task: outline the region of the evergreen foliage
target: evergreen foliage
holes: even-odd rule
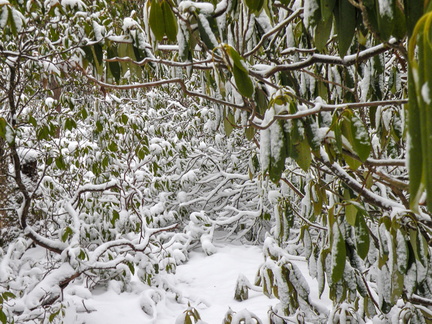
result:
[[[270,312],[270,323],[303,322],[365,322],[372,320],[424,323],[432,319],[431,242],[432,229],[431,166],[431,56],[430,31],[432,19],[429,0],[231,0],[185,1],[175,0],[107,1],[76,0],[28,1],[0,0],[0,226],[2,233],[0,255],[0,322],[61,321],[65,310],[61,297],[73,280],[91,288],[117,279],[125,290],[134,273],[157,292],[150,303],[154,306],[163,290],[177,291],[163,277],[188,259],[189,250],[200,245],[208,255],[214,253],[213,238],[217,232],[249,242],[262,243],[265,257],[254,286],[241,277],[236,290],[236,299],[247,299],[249,289],[261,289],[263,293],[281,300]],[[322,294],[327,286],[333,305],[331,312],[311,302],[307,283],[291,259],[304,255]],[[261,323],[261,319],[246,310],[235,314],[229,310],[224,323]],[[197,323],[201,320],[197,310],[189,307],[178,321]]]

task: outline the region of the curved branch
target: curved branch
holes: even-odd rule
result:
[[[254,127],[261,130],[266,129],[272,125],[276,120],[285,120],[298,119],[309,116],[317,114],[321,112],[332,112],[336,110],[343,109],[353,108],[370,107],[374,107],[384,105],[400,105],[408,103],[408,99],[401,99],[399,100],[378,101],[353,103],[333,104],[335,105],[330,104],[316,103],[315,106],[309,109],[299,111],[293,114],[284,113],[274,116],[267,124],[263,125],[258,125],[257,123],[253,122],[250,124]],[[382,164],[385,165],[397,165],[404,166],[406,162],[401,162],[404,160],[390,160],[393,162],[387,162],[390,164]],[[378,160],[374,160],[375,163],[378,163]]]
[[[299,70],[318,63],[324,64],[337,65],[348,66],[356,64],[366,60],[374,56],[382,53],[387,51],[392,48],[385,44],[381,44],[374,47],[367,49],[356,54],[346,56],[342,58],[337,56],[333,56],[318,54],[314,54],[305,60],[300,62],[296,62],[291,64],[279,65],[275,66],[263,71],[253,71],[256,73],[261,75],[262,77],[267,78],[277,73],[277,72]],[[389,43],[392,44],[396,43],[396,40],[392,39]]]
[[[201,98],[221,105],[227,106],[241,110],[251,112],[251,108],[244,105],[241,106],[230,102],[219,99],[200,93],[189,90],[186,85],[183,79],[178,78],[161,80],[155,81],[153,82],[139,83],[127,85],[116,85],[103,82],[98,80],[92,76],[88,75],[83,71],[86,77],[91,81],[105,88],[111,89],[124,90],[138,89],[147,88],[151,88],[165,85],[170,84],[179,84],[184,94],[188,95],[188,96]]]
[[[36,232],[29,226],[27,226],[24,230],[25,235],[31,239],[32,239],[34,243],[50,251],[55,253],[60,254],[68,247],[68,245],[62,242],[58,241],[54,241],[40,235]]]
[[[99,192],[118,187],[117,184],[117,180],[113,180],[106,183],[100,184],[94,185],[96,184],[87,184],[78,188],[78,189],[74,196],[71,200],[71,205],[76,205],[81,195],[86,192]]]
[[[112,57],[114,58],[105,59],[106,62],[129,62],[139,66],[143,66],[149,63],[155,63],[173,67],[184,67],[182,68],[191,67],[201,70],[212,70],[214,67],[205,64],[209,63],[213,63],[214,59],[209,59],[201,61],[193,62],[178,62],[174,61],[155,58],[148,57],[140,61],[136,61],[129,57]]]
[[[353,190],[359,195],[368,203],[374,206],[377,206],[385,210],[390,210],[396,208],[403,210],[407,209],[401,204],[396,202],[382,197],[369,190],[346,172],[341,166],[335,163],[331,163],[324,149],[321,149],[320,153],[321,153],[322,158],[319,159],[326,167],[340,179],[349,187]]]

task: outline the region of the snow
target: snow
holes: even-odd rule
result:
[[[211,28],[209,23],[204,14],[199,14],[198,17],[201,23],[213,46],[213,47],[217,47],[218,45],[218,41],[215,36]]]
[[[0,17],[0,27],[4,27],[6,24],[8,16],[8,12],[6,6],[4,5],[9,3],[8,2],[4,3],[2,1],[4,0],[0,0],[0,4],[2,4],[2,11]]]
[[[431,103],[430,92],[429,86],[427,81],[422,87],[421,90],[422,97],[424,101],[426,104],[430,104]]]
[[[184,12],[189,11],[193,11],[198,10],[199,13],[207,15],[211,15],[214,11],[214,6],[210,3],[204,2],[206,3],[199,3],[191,1],[182,1],[179,5],[179,11]]]
[[[268,169],[270,163],[271,147],[271,133],[270,128],[266,128],[261,131],[260,152],[260,159],[262,170],[264,171]],[[274,108],[272,107],[266,111],[263,121],[263,124],[266,125],[270,123],[272,121],[275,114]]]
[[[105,27],[98,24],[97,22],[93,21],[92,23],[96,41],[101,41],[103,38],[106,31]]]
[[[197,310],[203,322],[210,324],[220,324],[229,309],[239,314],[245,314],[244,309],[248,310],[261,319],[263,323],[268,323],[267,310],[277,304],[279,300],[267,297],[261,292],[251,289],[247,300],[240,302],[234,300],[234,293],[237,280],[240,275],[246,277],[250,282],[254,282],[255,276],[260,264],[264,261],[261,247],[248,245],[231,245],[216,243],[217,253],[205,257],[204,251],[198,250],[190,253],[188,262],[177,267],[176,274],[166,274],[166,281],[182,294],[177,302],[174,293],[165,293],[157,288],[149,288],[134,277],[129,289],[124,290],[120,282],[110,282],[107,289],[97,288],[90,296],[87,290],[83,289],[70,288],[69,295],[82,296],[85,305],[94,310],[87,313],[83,311],[72,317],[69,323],[106,324],[122,323],[137,324],[145,323],[172,324],[188,309],[188,304]],[[311,290],[309,298],[322,307],[330,309],[331,303],[329,299],[324,296],[319,300],[317,282],[308,276],[307,263],[300,258],[289,261],[296,264],[300,271],[306,278]]]
[[[86,9],[86,5],[80,0],[62,0],[61,3],[61,4],[65,9],[66,7],[75,8],[75,7],[79,10],[84,10],[85,7]]]
[[[12,9],[12,16],[16,26],[17,31],[21,31],[22,28],[24,24],[27,20],[22,13],[21,14],[18,10]]]
[[[312,23],[313,14],[318,10],[320,9],[319,6],[319,1],[315,0],[307,0],[306,2],[305,0],[304,11],[304,19],[306,27],[309,28],[311,23]]]
[[[35,150],[30,148],[18,148],[17,151],[20,158],[23,163],[25,163],[35,161],[38,159],[39,155],[38,151]]]
[[[378,1],[379,7],[379,11],[381,16],[393,17],[393,6],[391,5],[392,1],[393,0],[380,0]]]
[[[137,24],[137,22],[133,19],[129,17],[125,17],[123,21],[123,27],[122,27],[125,32],[131,29],[136,28]]]

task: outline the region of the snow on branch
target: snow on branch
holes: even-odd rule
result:
[[[278,72],[284,71],[288,71],[299,70],[318,63],[324,64],[337,65],[348,66],[356,64],[363,61],[367,60],[372,57],[387,51],[391,49],[390,45],[383,44],[379,44],[379,45],[369,48],[356,54],[346,56],[342,58],[338,56],[334,56],[318,54],[314,54],[303,61],[290,64],[278,65],[267,69],[261,70],[256,70],[253,72],[265,78],[272,76]],[[395,44],[396,40],[392,39],[389,44]]]
[[[74,196],[71,200],[71,205],[76,205],[82,194],[86,192],[99,192],[111,189],[118,187],[118,181],[116,180],[112,180],[108,182],[101,184],[86,184],[80,187],[76,192]]]

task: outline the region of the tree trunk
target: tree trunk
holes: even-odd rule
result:
[[[8,157],[7,152],[5,148],[5,142],[3,138],[0,138],[0,231],[2,232],[10,226],[13,222],[11,215],[10,206],[10,202],[11,188],[8,177]],[[0,247],[5,243],[5,235],[1,235],[0,240]]]

